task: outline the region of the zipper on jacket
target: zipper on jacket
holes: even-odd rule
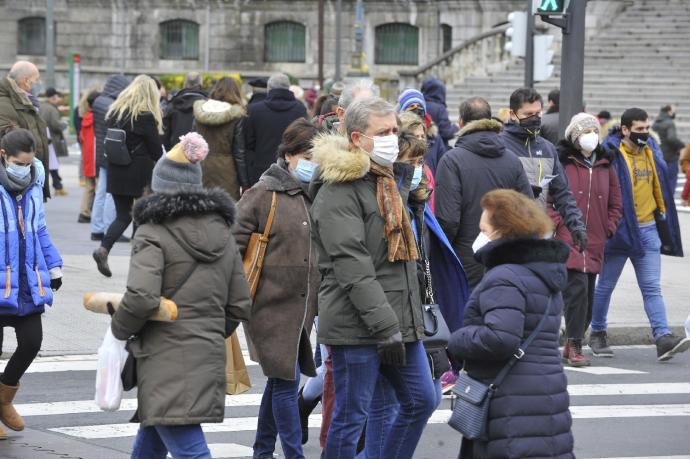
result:
[[[25,239],[25,226],[23,208],[22,204],[22,200],[23,196],[21,194],[16,196],[17,204],[18,204],[17,217],[18,225],[23,239]]]
[[[4,297],[5,299],[9,297],[11,293],[11,265],[9,257],[9,227],[8,216],[4,198],[0,195],[0,202],[2,207],[4,228],[5,232],[4,236],[5,244],[5,253],[6,275],[6,283]]]
[[[585,231],[587,231],[588,225],[588,219],[591,202],[592,181],[593,171],[593,165],[588,168],[589,172],[589,180],[588,195],[586,212],[585,217]],[[587,274],[586,263],[586,249],[583,253],[583,272]]]

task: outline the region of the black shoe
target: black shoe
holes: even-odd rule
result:
[[[112,277],[112,274],[109,268],[108,263],[108,252],[104,247],[100,247],[94,251],[92,255],[97,264],[97,268],[100,273],[107,277]]]
[[[614,354],[612,350],[609,346],[607,340],[607,335],[606,331],[592,331],[590,335],[589,341],[589,345],[592,350],[594,356],[599,357],[606,357],[608,358],[613,357]]]
[[[91,240],[94,241],[102,241],[104,237],[104,233],[91,233]]]
[[[79,214],[78,219],[78,223],[89,223],[91,222],[91,218],[82,214]]]
[[[321,400],[321,396],[314,400],[309,402],[305,401],[303,397],[303,392],[304,386],[299,390],[298,397],[298,405],[301,424],[302,432],[302,443],[303,445],[307,443],[309,434],[308,429],[308,420],[309,416],[320,402]]]
[[[123,235],[116,240],[117,243],[129,243],[131,239]]]
[[[690,348],[690,339],[686,338],[677,337],[671,334],[667,334],[659,338],[656,342],[658,361],[666,361],[672,358],[675,354],[684,352]]]

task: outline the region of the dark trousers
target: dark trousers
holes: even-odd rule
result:
[[[110,251],[115,243],[123,234],[132,221],[131,213],[135,198],[132,196],[112,195],[114,201],[116,213],[116,217],[105,233],[101,246]]]
[[[58,170],[50,170],[50,173],[52,184],[55,190],[60,190],[63,188],[62,181],[61,177]]]
[[[566,324],[566,332],[567,338],[574,339],[583,339],[585,333],[591,322],[592,312],[593,298],[597,274],[591,273],[584,273],[568,269],[568,283],[563,293],[563,297],[565,305],[564,309],[564,313]]]
[[[672,186],[673,193],[675,197],[678,178],[679,168],[679,160],[672,160],[667,162],[669,175],[669,180]]]
[[[41,314],[35,314],[23,317],[15,316],[0,316],[0,348],[2,347],[3,327],[14,327],[18,346],[16,350],[8,362],[3,373],[0,377],[0,382],[5,385],[16,386],[21,378],[35,358],[39,351],[42,343],[42,329]]]

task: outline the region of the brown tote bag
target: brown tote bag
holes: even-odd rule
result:
[[[273,191],[271,207],[265,228],[263,233],[252,233],[246,249],[243,265],[250,289],[250,298],[254,300],[269,240],[269,236],[274,220],[277,202],[277,194]],[[226,341],[226,393],[233,395],[240,394],[250,389],[251,385],[236,330]],[[256,352],[245,327],[245,336],[249,350],[251,359],[257,362]]]

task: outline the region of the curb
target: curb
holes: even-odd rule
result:
[[[612,346],[637,345],[655,345],[655,341],[652,335],[651,327],[647,326],[619,326],[617,327],[608,327],[607,332],[608,344]],[[673,335],[682,337],[686,335],[684,326],[670,326]],[[564,345],[564,329],[561,329],[560,344]],[[589,331],[585,338],[584,342],[588,344],[589,338]]]

